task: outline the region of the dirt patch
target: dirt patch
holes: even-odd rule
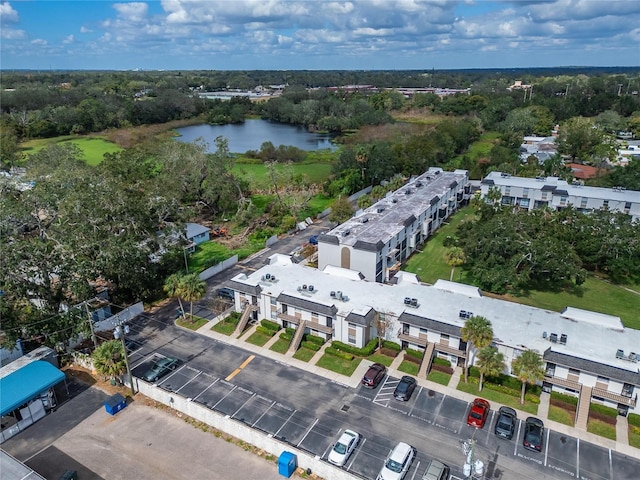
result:
[[[97,388],[112,396],[113,394],[119,393],[125,397],[130,396],[130,391],[125,385],[111,385],[110,379],[106,379],[99,375],[92,372],[87,369],[74,364],[66,366],[61,369],[67,376],[71,377],[80,382]]]

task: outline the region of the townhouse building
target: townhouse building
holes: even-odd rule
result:
[[[518,177],[500,172],[490,172],[481,182],[480,190],[482,197],[486,197],[491,189],[498,189],[501,195],[501,205],[512,205],[530,210],[546,207],[556,210],[572,206],[581,212],[587,213],[606,208],[611,211],[624,213],[631,216],[634,221],[640,221],[640,192],[629,190],[620,187],[608,188],[583,186],[580,182],[569,183],[556,177],[542,177],[530,178]]]
[[[317,269],[295,264],[289,256],[277,254],[270,257],[270,263],[255,272],[238,274],[227,285],[235,290],[235,309],[257,319],[265,318],[297,330],[291,345],[296,348],[303,333],[310,333],[328,340],[337,340],[360,348],[384,330],[384,338],[402,346],[424,351],[427,370],[434,356],[446,359],[455,365],[464,363],[467,347],[461,336],[461,330],[468,318],[478,314],[491,321],[494,332],[493,344],[505,357],[506,373],[511,373],[511,362],[527,349],[539,351],[545,362],[544,388],[580,396],[582,402],[596,401],[626,412],[640,413],[637,394],[640,390],[640,331],[624,328],[619,318],[569,307],[561,312],[553,312],[483,296],[478,288],[439,279],[433,286],[422,284],[415,274],[399,271],[395,276],[393,285],[367,281],[361,272],[330,265]]]
[[[387,282],[400,267],[401,263],[407,259],[436,229],[460,207],[468,203],[471,195],[468,172],[464,170],[445,172],[439,168],[429,168],[425,173],[412,179],[399,189],[388,194],[373,205],[359,212],[352,218],[318,237],[318,265],[320,269],[333,265],[360,272],[366,280],[378,282]]]

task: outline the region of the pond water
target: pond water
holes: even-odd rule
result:
[[[201,124],[176,129],[181,136],[175,138],[180,141],[190,143],[198,138],[202,138],[209,144],[209,152],[215,152],[215,139],[220,136],[224,137],[228,140],[229,152],[244,153],[249,150],[258,151],[263,143],[269,141],[276,147],[280,145],[293,146],[308,151],[324,149],[336,150],[331,141],[332,135],[310,132],[301,127],[292,125],[275,123],[259,119],[249,119],[241,124],[213,125]]]

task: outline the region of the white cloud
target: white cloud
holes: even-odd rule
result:
[[[2,25],[10,24],[14,24],[19,22],[19,18],[18,13],[8,2],[2,2],[0,5],[0,21]]]
[[[83,33],[90,33],[94,31],[83,25],[83,26],[80,27],[80,32]]]
[[[70,44],[74,42],[74,36],[75,35],[71,34],[64,38],[62,43],[65,44]]]
[[[5,28],[1,28],[0,31],[0,38],[8,40],[17,40],[24,39],[28,36],[24,30]]]
[[[128,22],[137,23],[144,22],[146,19],[148,11],[148,4],[141,2],[135,2],[131,3],[117,3],[112,6],[118,12],[118,16],[124,20]]]
[[[48,43],[45,39],[43,39],[37,38],[39,39],[34,39],[29,42],[33,45],[41,46],[45,46],[49,44]]]

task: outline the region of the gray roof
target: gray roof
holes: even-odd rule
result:
[[[301,308],[313,312],[329,316],[334,316],[337,312],[337,308],[333,305],[326,305],[320,304],[311,299],[308,300],[303,298],[297,297],[283,293],[282,293],[277,297],[277,301],[281,303]]]
[[[223,285],[241,293],[248,294],[256,296],[259,296],[262,290],[259,284],[257,285],[252,285],[232,280],[227,282]]]
[[[351,312],[346,316],[345,320],[350,323],[353,323],[364,326],[371,326],[376,314],[375,310],[372,307],[366,315],[362,315]]]
[[[399,322],[404,322],[433,331],[443,333],[450,335],[459,336],[461,335],[461,327],[441,322],[428,318],[412,314],[404,311],[399,318]]]
[[[601,376],[633,385],[640,386],[640,371],[634,372],[601,363],[570,355],[554,351],[549,348],[544,353],[543,357],[546,361]]]
[[[208,227],[195,223],[186,223],[186,235],[187,239],[191,239],[194,237],[209,231]]]

